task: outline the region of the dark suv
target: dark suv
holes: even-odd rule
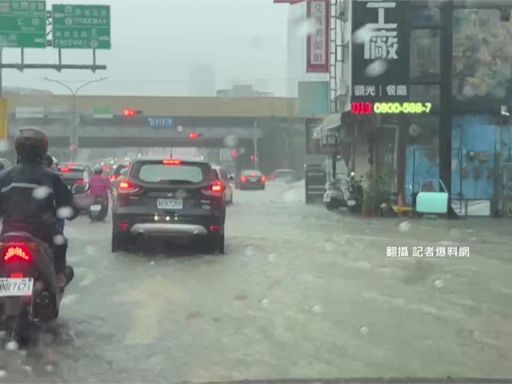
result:
[[[226,208],[223,196],[225,187],[221,181],[217,180],[210,164],[206,162],[162,158],[160,159],[136,159],[129,167],[126,178],[119,183],[117,197],[113,207],[112,252],[124,250],[131,240],[138,237],[152,237],[168,240],[185,237],[201,241],[209,253],[224,253],[224,228]]]

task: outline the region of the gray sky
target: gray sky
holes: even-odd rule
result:
[[[199,64],[210,64],[215,72],[216,88],[228,88],[234,83],[253,83],[258,89],[275,92],[279,96],[285,95],[286,56],[287,5],[273,4],[272,0],[59,0],[55,1],[47,0],[47,8],[53,3],[80,4],[110,4],[112,16],[112,50],[98,52],[98,63],[107,64],[108,70],[93,74],[87,71],[66,71],[59,73],[52,71],[28,70],[23,73],[13,70],[4,70],[4,86],[17,86],[43,88],[59,93],[69,92],[58,85],[42,80],[45,75],[77,87],[81,82],[108,75],[107,81],[84,88],[80,94],[188,95],[190,69]],[[57,62],[57,50],[49,48],[45,50],[34,49],[26,50],[25,62]],[[65,62],[80,63],[92,61],[90,51],[66,50],[63,55]],[[19,50],[5,49],[4,62],[18,61]]]

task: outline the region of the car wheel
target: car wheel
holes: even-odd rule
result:
[[[127,246],[128,236],[124,234],[116,233],[112,233],[111,251],[114,253],[121,251],[127,250]]]
[[[221,255],[224,254],[225,250],[225,245],[224,234],[220,235],[214,235],[205,240],[204,247],[204,252],[207,254]]]

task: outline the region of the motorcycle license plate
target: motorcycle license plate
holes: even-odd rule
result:
[[[356,205],[356,201],[354,200],[348,200],[347,203],[348,206],[354,206]]]
[[[183,209],[183,200],[181,199],[158,199],[157,202],[157,208],[162,209]]]
[[[34,281],[33,278],[0,278],[0,297],[21,296],[29,296],[32,294],[33,286]]]
[[[101,211],[101,205],[97,204],[93,205],[90,208],[91,211],[93,212],[97,212]]]

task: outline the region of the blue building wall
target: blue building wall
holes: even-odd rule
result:
[[[512,133],[509,127],[496,125],[495,118],[489,115],[468,115],[456,116],[453,120],[452,147],[452,195],[454,199],[490,200],[493,196],[494,190],[494,170],[496,155],[496,151],[502,151],[506,147],[505,161],[511,155],[510,140]],[[411,190],[417,190],[422,179],[438,179],[438,157],[436,151],[422,146],[409,146],[406,151],[406,200],[408,204],[412,203]],[[467,155],[472,152],[477,156],[473,158]]]

